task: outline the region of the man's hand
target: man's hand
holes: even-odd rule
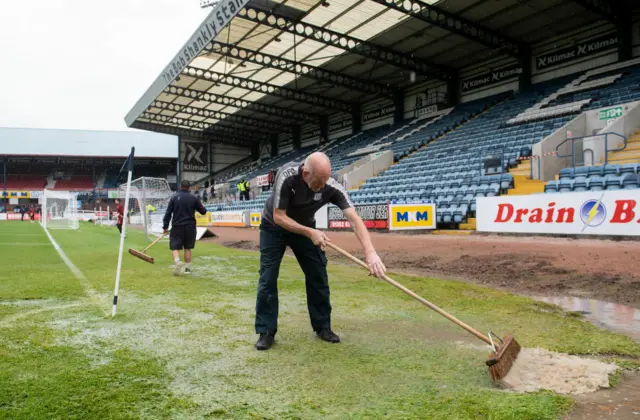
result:
[[[169,233],[169,232],[168,228],[164,228],[163,231],[163,232],[165,235]]]
[[[314,244],[314,245],[319,246],[320,246],[322,250],[324,250],[326,246],[327,242],[331,242],[330,238],[324,233],[322,231],[315,229],[314,228],[311,232],[310,238]]]
[[[370,251],[366,253],[366,261],[369,266],[370,274],[380,279],[386,272],[386,268],[378,255],[375,251]]]

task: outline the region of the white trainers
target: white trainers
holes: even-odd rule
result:
[[[173,275],[176,276],[180,275],[184,270],[185,266],[185,265],[182,261],[178,261],[180,262],[177,262],[173,271]]]

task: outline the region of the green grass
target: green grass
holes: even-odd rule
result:
[[[259,255],[206,243],[196,244],[193,277],[172,277],[172,263],[166,241],[148,251],[157,259],[154,266],[124,254],[118,317],[108,317],[114,282],[118,243],[117,231],[83,223],[78,231],[55,230],[51,233],[74,264],[82,271],[87,281],[77,279],[62,262],[48,240],[39,224],[4,222],[0,226],[0,249],[5,261],[0,277],[0,418],[315,418],[556,419],[571,409],[573,399],[549,393],[519,394],[497,390],[489,379],[484,361],[489,353],[484,343],[384,282],[373,279],[354,267],[330,263],[334,330],[344,339],[338,346],[320,342],[311,331],[307,315],[303,276],[294,258],[285,257],[280,276],[280,322],[276,345],[268,352],[255,352],[253,326]],[[392,275],[395,279],[480,330],[514,334],[522,345],[566,352],[640,357],[640,346],[624,335],[609,333],[549,305],[518,296],[458,282]],[[142,233],[130,230],[124,247],[143,248],[146,244]],[[9,245],[34,242],[39,245]]]

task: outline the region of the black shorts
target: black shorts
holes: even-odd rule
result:
[[[184,225],[182,226],[173,226],[170,233],[170,250],[193,249],[195,246],[196,236],[197,234],[196,225]]]

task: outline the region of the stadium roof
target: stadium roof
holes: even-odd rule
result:
[[[458,70],[492,56],[530,56],[532,44],[597,21],[607,20],[615,22],[620,11],[609,4],[618,3],[593,0],[403,0],[220,0],[194,34],[125,118],[128,126],[149,130],[211,139],[248,145],[273,133],[290,132],[291,125],[319,121],[320,116],[351,111],[352,106],[382,97],[393,98],[394,90],[408,86],[412,72],[417,83],[427,80],[454,81]]]

